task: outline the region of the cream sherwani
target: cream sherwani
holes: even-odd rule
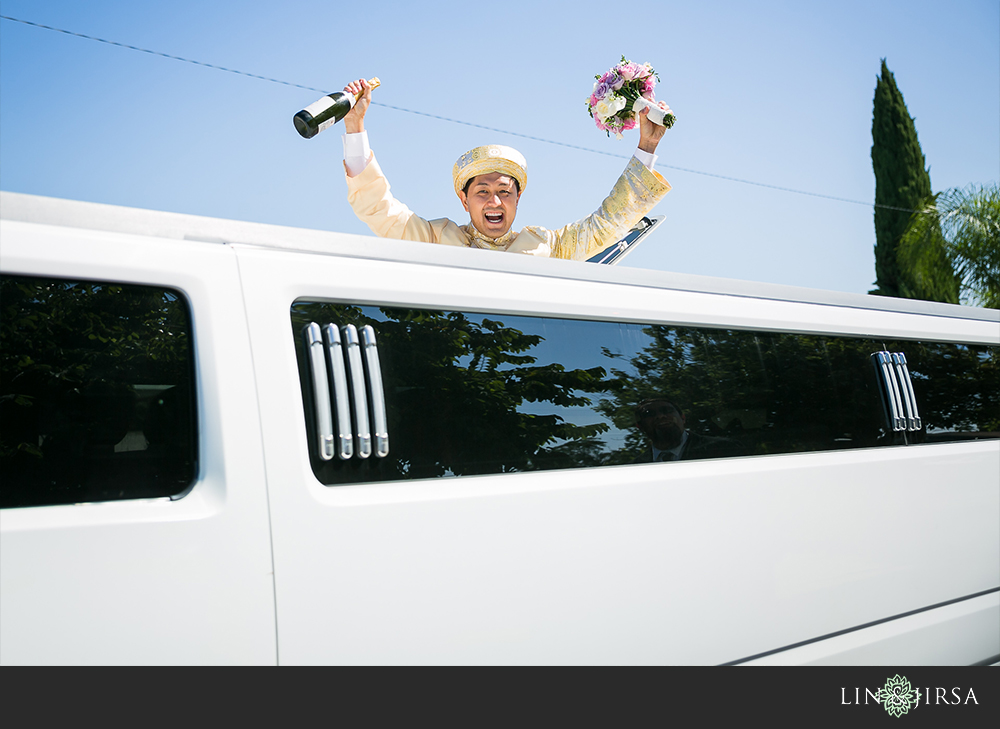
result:
[[[671,188],[664,178],[633,157],[600,208],[588,217],[553,231],[537,226],[527,226],[517,233],[510,232],[495,241],[484,236],[470,224],[460,225],[446,218],[425,221],[392,196],[390,186],[372,153],[366,167],[355,176],[347,176],[348,200],[357,216],[378,236],[464,247],[476,247],[564,259],[585,260],[618,241],[648,213]]]

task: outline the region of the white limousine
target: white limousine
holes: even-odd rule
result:
[[[0,333],[0,664],[988,664],[1000,661],[1000,312],[469,250],[2,193]]]

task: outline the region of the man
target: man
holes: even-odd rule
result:
[[[636,408],[636,423],[639,428],[650,441],[650,448],[634,461],[636,463],[717,458],[742,455],[740,444],[731,439],[706,436],[690,432],[686,428],[686,418],[680,408],[665,398],[644,400]]]
[[[369,147],[363,120],[370,104],[371,88],[363,78],[345,86],[344,92],[362,94],[353,108],[345,117],[344,149],[349,201],[356,213],[378,236],[584,261],[617,242],[648,213],[670,189],[670,184],[652,168],[656,160],[655,150],[666,129],[647,120],[648,109],[640,114],[640,145],[610,194],[596,212],[584,219],[554,231],[530,225],[516,232],[513,226],[518,202],[527,185],[526,161],[516,150],[500,145],[489,145],[471,150],[458,159],[453,168],[455,190],[470,218],[469,224],[459,225],[449,219],[423,220],[390,195],[390,187]]]

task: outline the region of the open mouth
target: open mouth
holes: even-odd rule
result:
[[[503,212],[485,212],[484,215],[486,222],[491,225],[498,225],[502,223],[503,219]]]

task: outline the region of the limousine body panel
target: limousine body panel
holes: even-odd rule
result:
[[[203,663],[272,664],[276,662],[273,582],[263,456],[245,318],[238,303],[241,293],[234,252],[226,246],[2,220],[0,224],[3,273],[161,285],[181,291],[191,305],[196,343],[200,455],[196,482],[184,498],[132,500],[0,510],[0,664],[180,664]]]
[[[804,303],[591,283],[494,270],[444,269],[416,263],[316,257],[304,272],[295,253],[237,245],[257,370],[271,499],[282,659],[295,663],[728,663],[1000,586],[1000,445],[995,441],[699,461],[650,469],[643,465],[328,487],[317,481],[310,467],[300,385],[286,374],[295,368],[294,339],[289,332],[288,310],[298,299],[435,309],[560,316],[598,320],[743,325],[813,333],[819,331],[875,336],[903,331],[947,338],[958,329],[966,340],[995,343],[1000,335],[982,321],[925,317],[907,312],[851,311]]]
[[[47,663],[472,664],[977,663],[1000,653],[1000,440],[970,431],[969,440],[643,464],[326,485],[315,472],[306,384],[301,381],[292,311],[301,302],[646,325],[992,346],[1000,345],[1000,312],[970,308],[548,260],[2,193],[0,200],[3,274],[164,286],[178,291],[191,308],[198,412],[198,469],[190,489],[172,498],[0,509],[0,664]]]

